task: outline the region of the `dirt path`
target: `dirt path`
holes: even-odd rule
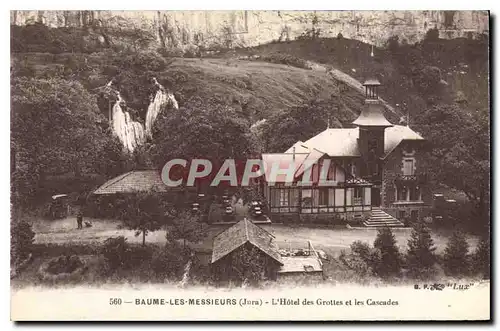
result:
[[[101,242],[112,236],[124,236],[131,243],[142,243],[142,236],[136,237],[134,231],[124,229],[119,221],[113,220],[91,219],[93,227],[76,230],[76,220],[71,217],[62,220],[50,221],[39,221],[34,225],[35,237],[35,243],[50,243],[61,244],[65,243],[82,244]],[[261,226],[275,236],[275,241],[281,246],[306,247],[309,239],[315,248],[337,253],[344,249],[348,249],[352,242],[358,240],[372,244],[378,232],[374,229],[342,229],[291,227],[278,224],[266,224]],[[209,226],[206,239],[196,247],[205,250],[211,250],[212,238],[228,226]],[[395,229],[394,231],[398,245],[405,251],[411,231],[410,229]],[[145,240],[149,243],[166,243],[166,230],[159,230],[148,234]],[[448,234],[436,233],[432,234],[438,253],[442,252],[449,238]],[[475,237],[470,237],[469,242],[471,249],[475,248],[479,239]]]
[[[360,93],[364,94],[364,87],[362,83],[356,79],[340,70],[334,68],[330,66],[325,66],[315,62],[310,61],[306,61],[308,65],[311,69],[316,71],[325,72],[333,77],[337,80],[341,81],[360,92]],[[383,105],[390,111],[394,114],[398,115],[397,111],[391,105],[381,98],[379,98]]]

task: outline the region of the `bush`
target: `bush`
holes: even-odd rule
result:
[[[79,280],[81,276],[87,269],[84,262],[76,255],[65,255],[49,260],[48,262],[41,265],[38,271],[38,275],[41,280],[46,281],[52,282],[52,283],[69,280]]]
[[[490,254],[490,242],[488,238],[484,239],[484,237],[479,243],[477,248],[473,255],[473,261],[474,270],[482,275],[483,279],[490,279],[490,263],[491,259]]]
[[[175,243],[167,243],[164,248],[155,252],[152,258],[151,267],[157,277],[165,278],[178,279],[182,276],[184,266],[189,255],[189,253],[187,250],[183,250],[178,244],[174,242]]]
[[[361,257],[361,255],[353,253],[348,255],[343,249],[339,256],[339,260],[349,269],[355,272],[358,276],[363,277],[372,276],[372,269],[367,261]]]
[[[273,53],[271,54],[262,56],[260,59],[267,62],[279,64],[283,64],[293,66],[298,68],[307,69],[311,69],[306,60],[297,57],[293,55],[281,53]]]
[[[18,263],[27,258],[32,251],[35,233],[33,232],[31,224],[25,221],[18,222],[14,222],[11,228],[11,240],[10,244],[11,248],[11,263]]]
[[[424,223],[419,223],[412,229],[411,237],[408,241],[408,248],[406,258],[406,262],[409,275],[418,279],[423,279],[430,278],[435,272],[434,265],[436,261],[436,258],[434,254],[435,248],[433,240],[431,236],[429,228]]]
[[[45,270],[49,273],[53,274],[70,273],[74,272],[75,270],[84,266],[84,264],[78,256],[74,255],[67,255],[65,256],[61,256],[57,258],[53,259],[48,262]]]
[[[401,257],[398,246],[396,244],[396,240],[394,235],[390,228],[384,228],[378,230],[377,236],[374,242],[374,246],[380,253],[380,259],[376,260],[374,267],[374,271],[378,276],[383,277],[398,275],[401,270]]]
[[[395,35],[393,36],[392,36],[387,40],[386,47],[391,53],[396,53],[399,48],[400,44],[399,43],[399,36]]]
[[[447,275],[458,276],[465,276],[469,274],[470,269],[469,255],[468,257],[469,246],[467,242],[464,234],[460,231],[455,231],[446,246],[443,259],[445,272]]]
[[[131,259],[131,249],[128,244],[127,239],[122,236],[118,237],[110,237],[105,241],[102,249],[102,253],[106,261],[108,266],[111,270],[115,270],[121,267],[128,266]]]
[[[429,30],[426,33],[425,38],[424,36],[424,41],[438,41],[439,39],[439,31],[437,28],[433,28]]]

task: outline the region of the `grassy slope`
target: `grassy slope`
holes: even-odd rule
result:
[[[180,92],[187,91],[187,98],[196,95],[202,97],[215,98],[221,102],[228,104],[236,104],[252,113],[253,120],[264,118],[275,112],[289,108],[317,98],[328,98],[337,91],[338,82],[326,73],[303,69],[285,65],[248,61],[213,59],[179,59],[172,64],[171,72],[186,72],[189,78],[186,82],[177,84],[174,88]],[[353,116],[357,114],[363,100],[361,95],[353,89],[349,89],[344,93],[350,97],[350,104],[340,110],[349,112]]]
[[[176,58],[165,71],[154,73],[161,83],[169,87],[175,94],[181,106],[192,98],[197,98],[221,104],[230,105],[241,111],[242,115],[248,118],[252,122],[269,116],[273,113],[282,110],[319,98],[329,99],[333,94],[338,94],[338,82],[325,72],[304,69],[286,65],[263,62],[232,59],[208,58],[201,59],[187,58]],[[34,71],[34,75],[38,77],[52,77],[56,75],[61,75],[65,61],[70,57],[77,58],[79,63],[85,63],[86,68],[85,73],[71,79],[79,79],[85,87],[90,90],[103,85],[113,78],[102,71],[102,67],[106,60],[105,54],[96,53],[91,55],[79,54],[62,54],[56,55],[44,53],[13,54],[12,61],[22,65],[28,64]],[[333,109],[342,113],[342,117],[354,118],[358,113],[363,101],[363,96],[357,91],[348,87],[343,93],[342,105]],[[138,114],[143,120],[145,116],[145,109],[141,109]],[[121,91],[126,99],[128,91]],[[119,68],[124,71],[128,68]]]
[[[381,94],[391,105],[400,105],[407,101],[409,96],[418,94],[409,76],[403,72],[415,56],[421,64],[435,66],[441,69],[442,77],[448,84],[452,94],[462,90],[468,100],[470,105],[475,108],[488,108],[488,44],[466,39],[439,40],[434,44],[435,54],[430,53],[419,45],[404,45],[399,48],[401,55],[398,63],[397,59],[389,50],[373,48],[375,58],[371,57],[372,46],[356,40],[328,38],[320,38],[315,40],[302,40],[267,44],[245,49],[239,49],[233,52],[228,52],[223,56],[246,56],[253,55],[268,56],[274,53],[292,54],[303,59],[329,65],[346,73],[362,82],[371,73],[377,73],[382,80]]]

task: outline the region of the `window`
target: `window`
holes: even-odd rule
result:
[[[418,210],[412,210],[410,216],[413,221],[419,220],[418,219],[419,214]]]
[[[404,220],[406,217],[406,211],[402,210],[401,209],[398,213],[398,216],[399,220]]]
[[[410,192],[410,200],[412,201],[416,201],[420,200],[420,188],[417,186],[413,186],[415,187],[411,187]]]
[[[403,175],[414,175],[414,160],[412,159],[405,159],[403,165]]]
[[[280,189],[279,192],[280,192],[279,197],[279,205],[282,206],[288,206],[289,204],[289,190],[285,189]]]
[[[398,200],[401,201],[405,201],[407,200],[407,196],[408,188],[405,186],[401,186],[403,187],[398,187]]]
[[[355,164],[351,164],[351,175],[354,177],[356,177],[356,168]]]
[[[359,187],[355,187],[353,191],[353,204],[356,205],[361,205],[362,203],[362,196],[363,188]]]
[[[320,188],[319,191],[319,204],[320,206],[324,206],[328,205],[328,188]]]

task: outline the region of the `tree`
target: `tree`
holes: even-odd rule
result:
[[[483,279],[490,279],[490,263],[491,259],[490,254],[490,247],[491,249],[489,238],[482,238],[479,243],[473,255],[473,260],[474,270],[482,275]]]
[[[455,231],[450,239],[447,244],[444,254],[444,265],[446,274],[454,276],[464,276],[468,274],[470,270],[469,256],[468,255],[469,247],[464,233],[460,231]]]
[[[172,218],[167,227],[167,239],[170,241],[179,240],[183,240],[183,248],[186,249],[186,242],[198,242],[203,239],[206,235],[206,226],[199,221],[199,216],[188,212],[182,212],[177,216]]]
[[[131,250],[128,243],[126,238],[122,236],[117,237],[111,237],[105,240],[102,249],[102,253],[107,263],[107,265],[111,270],[115,270],[120,267],[126,267],[130,259]]]
[[[156,122],[153,134],[155,140],[151,150],[156,165],[161,168],[168,161],[175,158],[182,158],[188,160],[196,158],[209,159],[214,163],[220,163],[229,158],[239,160],[250,158],[254,155],[256,148],[255,140],[250,130],[250,123],[235,112],[233,108],[214,104],[204,104],[193,102],[181,108],[177,111],[160,115]]]
[[[145,239],[149,232],[159,230],[165,223],[165,217],[164,204],[158,193],[154,192],[142,192],[130,196],[122,206],[121,205],[122,210],[120,218],[130,230],[136,230],[135,235],[138,236],[142,234],[142,245],[145,246]]]
[[[265,262],[260,250],[253,246],[243,246],[243,247],[235,251],[231,255],[230,267],[231,269],[231,279],[235,279],[244,283],[248,281],[253,285],[263,278]]]
[[[416,118],[416,129],[433,144],[429,165],[434,177],[444,184],[463,192],[474,206],[475,218],[480,220],[481,224],[487,227],[489,221],[490,141],[489,116],[486,111],[461,108],[456,104],[451,105],[440,105],[432,107]]]
[[[31,199],[46,193],[46,188],[50,182],[49,175],[71,174],[68,181],[91,174],[101,174],[106,175],[106,171],[111,164],[103,155],[107,147],[113,144],[114,139],[100,126],[107,121],[99,111],[94,97],[88,93],[79,82],[59,79],[14,78],[11,83],[12,107],[11,134],[11,148],[15,155],[15,163],[12,177],[13,205],[33,206]]]
[[[174,242],[175,243],[168,243],[160,250],[155,252],[152,258],[151,265],[152,269],[156,275],[156,276],[161,277],[177,278],[181,276],[183,268],[186,262],[186,260],[189,256],[189,252],[187,252]]]
[[[262,139],[265,145],[265,150],[271,152],[283,152],[299,140],[305,141],[323,131],[327,128],[329,123],[331,128],[337,128],[342,127],[342,122],[350,122],[355,119],[355,115],[349,111],[347,106],[343,105],[344,101],[339,93],[339,97],[325,98],[317,98],[298,106],[290,108],[284,111],[275,113],[266,122],[262,124]],[[361,102],[361,96],[359,101]]]
[[[32,246],[34,239],[35,233],[33,232],[31,224],[25,221],[14,221],[11,227],[11,238],[10,242],[11,252],[11,263],[16,263],[20,262],[28,257],[31,252]]]
[[[435,248],[433,240],[431,236],[429,228],[424,223],[418,223],[413,227],[410,239],[408,241],[408,248],[406,256],[406,262],[409,273],[412,277],[426,279],[434,273],[434,265],[436,261],[436,258],[434,254]]]
[[[374,268],[374,272],[378,275],[382,277],[390,276],[399,274],[401,269],[401,255],[398,248],[395,237],[393,233],[390,228],[386,227],[378,230],[377,236],[374,242],[374,247],[380,251],[380,258],[377,262]]]

